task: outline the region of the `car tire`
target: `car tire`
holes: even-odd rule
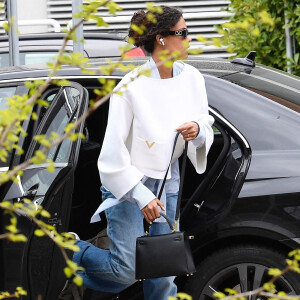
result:
[[[224,288],[229,288],[234,289],[238,292],[245,292],[260,287],[271,278],[267,274],[269,268],[277,268],[282,269],[286,267],[285,259],[285,255],[273,249],[257,245],[237,245],[237,246],[225,248],[212,254],[201,262],[197,267],[197,272],[185,282],[183,291],[192,296],[194,300],[208,300],[215,299],[212,294],[216,291],[224,292]],[[278,291],[284,291],[290,295],[300,295],[300,275],[294,272],[288,272],[274,283]],[[253,298],[251,299],[259,299],[263,297]]]

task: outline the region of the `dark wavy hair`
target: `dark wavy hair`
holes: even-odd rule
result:
[[[182,15],[181,11],[175,8],[167,6],[161,6],[164,12],[160,13],[152,13],[156,16],[157,23],[154,24],[153,22],[147,20],[147,14],[145,11],[141,10],[135,13],[132,18],[130,24],[128,35],[128,37],[133,37],[135,40],[135,46],[139,47],[143,47],[147,52],[152,53],[154,49],[154,43],[156,39],[156,35],[160,34],[163,36],[167,36],[170,29],[176,25]],[[135,24],[139,26],[145,25],[147,29],[142,35],[137,34],[131,27],[132,24]]]

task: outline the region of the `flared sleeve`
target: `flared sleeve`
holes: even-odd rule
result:
[[[203,87],[201,94],[201,110],[199,113],[198,119],[196,120],[199,125],[200,129],[205,131],[205,140],[201,147],[196,147],[194,143],[189,143],[188,156],[198,174],[201,174],[205,172],[207,163],[207,155],[212,144],[214,139],[214,133],[212,127],[214,121],[214,117],[210,116],[208,110],[208,106],[207,95],[205,87],[204,78],[201,76]]]
[[[131,130],[133,115],[131,104],[127,98],[114,93],[110,100],[108,120],[106,131],[100,155],[98,161],[98,168],[102,185],[107,189],[118,199],[120,199],[138,183],[144,176],[136,167],[131,164],[130,154],[127,147],[126,142]]]

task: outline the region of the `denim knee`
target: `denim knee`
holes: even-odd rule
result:
[[[119,263],[117,267],[118,271],[116,275],[117,275],[119,283],[128,285],[129,286],[135,283],[135,269],[134,265]]]

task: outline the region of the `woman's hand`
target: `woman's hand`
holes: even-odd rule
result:
[[[153,222],[155,219],[160,217],[160,215],[158,205],[164,212],[165,210],[163,203],[160,200],[156,198],[146,205],[141,211],[143,214],[146,220],[149,224],[152,224],[152,220]]]
[[[189,141],[194,140],[197,136],[199,132],[200,129],[198,124],[195,122],[185,122],[185,123],[181,125],[177,128],[176,127],[176,131],[181,131],[181,133],[185,141]]]

